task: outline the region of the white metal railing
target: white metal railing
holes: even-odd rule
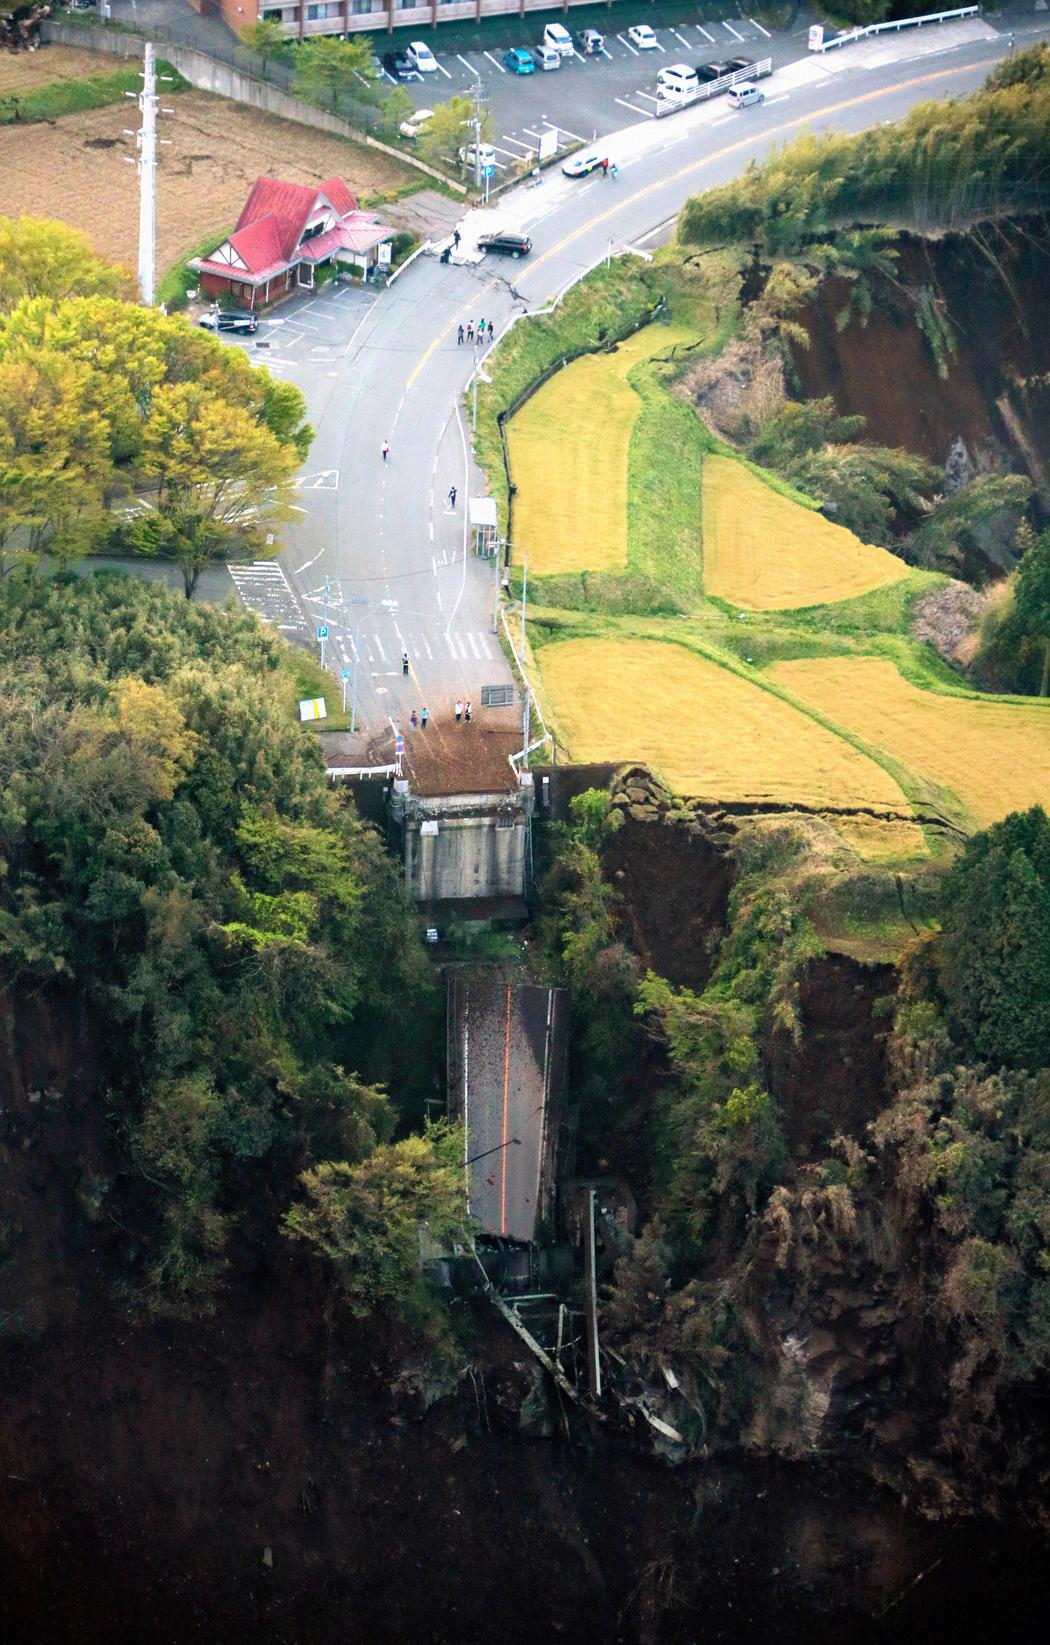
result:
[[[745,68],[697,86],[695,90],[682,96],[671,99],[657,99],[655,118],[661,118],[726,92],[734,85],[767,77],[773,73],[771,58],[766,58]]]
[[[810,30],[808,50],[822,53],[885,32],[893,31],[898,32],[904,28],[965,18],[981,14],[981,6],[977,4],[950,10],[859,27],[829,39],[823,37],[822,25],[814,25]]]
[[[387,279],[387,286],[392,285],[409,266],[421,255],[433,249],[433,243],[427,238],[399,266],[390,273]]]

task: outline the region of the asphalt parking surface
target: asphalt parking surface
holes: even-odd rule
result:
[[[775,67],[805,56],[808,21],[800,12],[790,33],[777,33],[747,15],[721,22],[685,23],[655,29],[657,49],[641,52],[626,38],[631,14],[624,14],[624,27],[606,34],[602,57],[564,59],[559,70],[518,77],[503,68],[501,50],[437,54],[438,69],[420,81],[404,83],[416,107],[431,107],[456,95],[472,95],[477,81],[481,81],[490,114],[490,139],[496,151],[498,173],[535,154],[541,131],[554,125],[569,143],[593,141],[597,136],[655,118],[656,78],[660,68],[682,62],[694,67],[733,56],[772,57]],[[523,19],[521,46],[532,48],[538,43],[546,14]]]

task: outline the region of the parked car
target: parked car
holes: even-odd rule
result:
[[[505,52],[503,60],[504,66],[509,72],[520,75],[531,74],[535,72],[536,66],[531,53],[523,48],[512,48]]]
[[[473,169],[477,162],[482,168],[493,167],[497,164],[495,148],[490,143],[482,142],[478,147],[477,158],[474,143],[459,149],[459,159],[464,166]]]
[[[587,56],[596,56],[602,53],[604,46],[604,36],[594,28],[585,28],[577,37],[581,52]]]
[[[436,59],[428,46],[424,42],[414,41],[409,43],[406,54],[407,57],[417,71],[421,74],[429,74],[437,71]]]
[[[552,23],[545,27],[543,37],[543,44],[554,48],[561,57],[570,58],[574,55],[574,48],[569,31],[562,24]]]
[[[627,36],[631,43],[640,51],[657,49],[658,43],[653,29],[648,25],[637,25],[628,29]]]
[[[711,82],[721,78],[733,72],[729,63],[722,61],[717,61],[702,65],[696,70],[700,82]]]
[[[696,70],[685,64],[675,64],[661,69],[657,76],[658,88],[670,90],[679,95],[696,90],[699,83]]]
[[[562,167],[563,174],[572,178],[579,178],[589,175],[601,166],[603,156],[597,151],[592,150],[576,154],[566,160]]]
[[[385,53],[382,60],[384,70],[394,81],[413,81],[421,79],[420,74],[407,56],[402,51]]]
[[[421,108],[416,110],[401,123],[399,128],[401,135],[411,140],[417,139],[424,127],[433,119],[433,110],[426,108]]]
[[[533,56],[536,67],[544,72],[548,72],[560,69],[562,61],[562,55],[555,47],[542,42],[533,52]]]
[[[516,259],[528,254],[532,248],[531,238],[521,232],[508,230],[499,230],[492,233],[480,236],[477,242],[479,250],[506,255]]]
[[[764,92],[751,82],[747,82],[729,87],[728,99],[731,106],[738,109],[756,105],[764,102]]]
[[[258,328],[258,317],[251,313],[214,309],[201,316],[198,322],[200,326],[217,332],[226,331],[241,333],[254,333]]]
[[[754,67],[754,60],[746,57],[738,57],[733,59],[727,60],[724,66],[728,72],[737,72]]]

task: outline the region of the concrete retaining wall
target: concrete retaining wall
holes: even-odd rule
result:
[[[157,45],[157,55],[168,61],[196,88],[315,129],[322,130],[378,150],[465,195],[466,188],[423,161],[385,143],[336,116],[292,96],[268,82],[259,80],[230,64],[226,64],[195,49],[164,40]],[[50,42],[106,54],[124,60],[143,57],[145,40],[131,33],[79,27],[47,19],[41,26],[42,37]]]

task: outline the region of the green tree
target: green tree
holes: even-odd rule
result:
[[[1050,683],[1050,528],[1034,539],[1022,557],[1014,579],[1013,598],[1015,620],[1021,632],[1032,637],[1042,651],[1042,667],[1039,695],[1046,697]]]
[[[439,1245],[464,1234],[468,1221],[463,1162],[463,1133],[455,1128],[439,1124],[394,1144],[382,1145],[357,1165],[328,1161],[304,1173],[300,1180],[306,1198],[286,1212],[283,1229],[290,1238],[305,1243],[331,1262],[351,1312],[362,1316],[377,1309],[391,1310],[415,1322],[428,1312],[427,1296],[419,1271],[419,1232],[422,1224]]]
[[[280,22],[264,16],[239,32],[241,42],[251,51],[266,60],[278,59],[287,49],[288,39]]]
[[[409,93],[401,86],[396,86],[383,95],[380,101],[378,129],[385,138],[392,139],[398,136],[401,123],[414,113],[415,106]]]
[[[187,384],[157,389],[145,431],[141,462],[142,473],[158,480],[157,508],[136,520],[133,539],[141,551],[164,554],[182,568],[186,598],[192,598],[202,569],[219,558],[269,558],[279,550],[274,531],[289,514],[298,454],[243,410],[214,400],[206,390]]]
[[[471,99],[463,96],[454,96],[447,101],[435,106],[432,117],[420,133],[418,144],[422,153],[432,161],[459,165],[459,152],[474,141],[474,105]],[[482,117],[481,138],[486,138],[490,125],[490,119],[487,109]]]
[[[972,838],[945,881],[940,950],[941,985],[946,1015],[953,1038],[965,1057],[1005,1067],[1037,1069],[1050,1062],[1050,819],[1040,806],[1025,813],[1016,813]]]
[[[0,216],[0,312],[12,309],[25,298],[42,296],[54,300],[91,295],[117,296],[131,293],[131,274],[97,257],[85,233],[47,218],[25,216],[15,219]]]
[[[292,86],[294,92],[308,101],[328,105],[342,92],[363,100],[375,78],[372,66],[372,43],[369,37],[357,34],[343,40],[334,35],[319,36],[305,41],[297,48]]]

